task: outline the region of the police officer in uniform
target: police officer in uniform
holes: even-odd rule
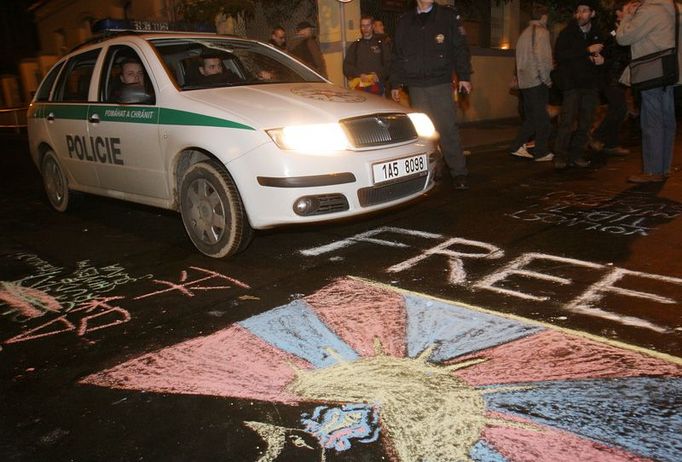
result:
[[[468,189],[466,161],[462,151],[457,123],[457,115],[452,96],[453,70],[457,75],[459,93],[469,93],[472,88],[470,81],[471,69],[471,57],[464,30],[460,23],[458,13],[452,8],[440,5],[431,0],[416,0],[416,8],[406,13],[399,19],[393,43],[392,65],[390,78],[392,98],[396,101],[400,101],[400,86],[408,86],[411,101],[414,108],[427,114],[431,119],[440,135],[440,143],[444,158],[453,179],[453,187],[458,190]]]
[[[385,84],[390,68],[390,50],[385,41],[373,33],[373,16],[365,15],[360,20],[361,37],[349,46],[343,64],[343,72],[347,79],[351,82],[358,78],[358,84],[369,89],[368,91],[383,96]]]

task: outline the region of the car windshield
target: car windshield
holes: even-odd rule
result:
[[[181,90],[193,90],[209,88],[261,84],[313,82],[323,82],[324,80],[305,66],[287,55],[259,42],[210,37],[212,38],[167,38],[150,40],[162,57],[171,76]]]

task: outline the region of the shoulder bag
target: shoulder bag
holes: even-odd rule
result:
[[[675,47],[663,50],[640,57],[631,61],[630,66],[630,75],[631,85],[634,90],[641,91],[673,85],[677,84],[679,77],[677,48],[679,45],[678,41],[679,21],[679,13],[675,4]]]

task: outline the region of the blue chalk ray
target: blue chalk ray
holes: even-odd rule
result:
[[[498,316],[474,311],[452,304],[406,294],[405,301],[408,322],[407,331],[408,355],[414,358],[431,345],[437,345],[430,359],[437,362],[443,361],[513,341],[540,332],[543,328]]]
[[[529,390],[485,394],[488,410],[523,416],[541,424],[565,430],[613,446],[617,446],[639,455],[662,461],[673,462],[682,462],[682,377],[636,377],[628,378],[529,383]]]
[[[335,354],[347,361],[353,361],[359,357],[353,349],[340,339],[325,325],[318,318],[303,299],[296,301],[242,321],[239,324],[271,345],[304,359],[319,368],[331,366],[337,363],[337,359],[329,354],[329,350],[333,350]]]
[[[469,453],[469,457],[475,462],[508,462],[506,458],[489,445],[480,439],[477,444],[472,447]]]

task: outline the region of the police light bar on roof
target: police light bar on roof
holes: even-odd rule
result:
[[[203,32],[216,33],[215,27],[206,23],[185,23],[135,20],[126,20],[107,18],[95,22],[92,27],[92,34],[103,34],[109,32],[136,31],[137,32]]]

